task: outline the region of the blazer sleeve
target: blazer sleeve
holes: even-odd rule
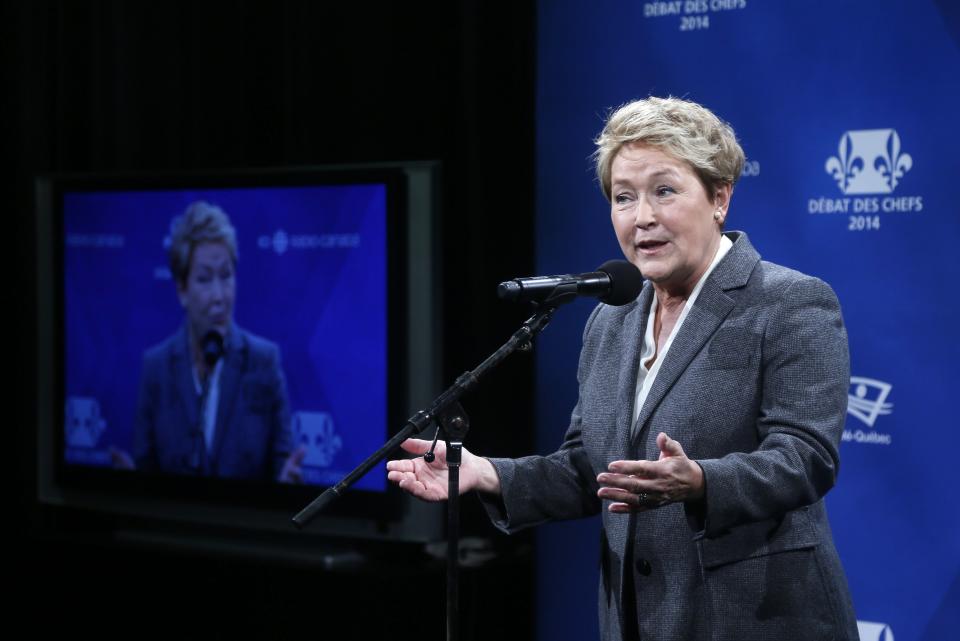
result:
[[[815,278],[805,277],[794,282],[784,291],[767,324],[762,343],[762,401],[756,427],[759,446],[755,451],[732,453],[716,459],[697,460],[704,472],[705,486],[704,524],[706,536],[716,536],[739,524],[777,517],[789,511],[819,501],[834,484],[839,466],[838,449],[845,419],[849,386],[849,358],[847,337],[837,296],[827,284]]]
[[[571,519],[598,514],[602,504],[597,496],[598,484],[581,439],[581,425],[580,402],[578,398],[561,446],[556,452],[545,456],[532,456],[515,459],[489,458],[500,479],[501,493],[499,497],[480,494],[481,500],[494,525],[508,534],[552,520]],[[584,346],[581,352],[578,370],[578,383],[582,386],[586,372],[592,365],[591,329],[603,305],[594,310],[588,320],[584,332]]]
[[[271,350],[270,364],[269,368],[273,400],[271,410],[272,432],[273,479],[278,479],[283,467],[293,448],[290,410],[286,381],[281,362],[279,347],[275,347]]]

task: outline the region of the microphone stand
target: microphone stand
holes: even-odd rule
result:
[[[329,488],[293,517],[292,521],[297,528],[305,527],[327,505],[342,495],[344,491],[407,439],[421,432],[435,421],[440,425],[438,435],[447,443],[446,456],[448,469],[447,542],[447,641],[459,641],[459,498],[459,477],[463,442],[469,429],[469,421],[459,401],[461,396],[477,386],[481,377],[498,365],[516,350],[529,351],[532,347],[532,339],[547,326],[559,305],[570,301],[577,296],[575,289],[564,288],[542,304],[530,318],[512,335],[510,339],[473,370],[458,377],[452,386],[439,395],[426,410],[420,410],[408,419],[402,429],[334,486]],[[425,456],[429,462],[433,458],[432,449]]]

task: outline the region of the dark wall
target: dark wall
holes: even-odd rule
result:
[[[73,517],[68,528],[35,505],[34,397],[36,321],[32,180],[37,173],[52,172],[218,169],[437,158],[443,162],[442,209],[445,381],[472,367],[508,337],[525,313],[496,302],[495,284],[508,277],[533,273],[533,129],[534,3],[428,2],[387,3],[267,2],[38,2],[19,0],[2,5],[3,148],[12,166],[8,218],[13,220],[17,376],[15,383],[17,464],[14,468],[16,557],[24,613],[50,632],[67,629],[109,636],[172,634],[188,638],[213,636],[287,638],[318,620],[367,621],[398,638],[438,638],[443,634],[442,569],[405,550],[418,569],[386,561],[393,552],[379,547],[373,555],[385,573],[339,573],[234,557],[225,550],[126,544],[111,537],[109,524]],[[467,573],[463,599],[469,638],[529,636],[531,609],[528,538],[499,545],[505,561]],[[464,402],[475,426],[467,446],[483,454],[520,455],[532,448],[532,361],[523,354],[505,366]],[[496,538],[472,497],[465,502],[467,534]],[[517,588],[499,599],[492,588],[505,582]],[[370,620],[382,603],[390,615]]]

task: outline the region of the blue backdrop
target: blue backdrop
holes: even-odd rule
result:
[[[134,192],[68,193],[64,199],[65,386],[67,398],[67,461],[80,464],[109,465],[109,447],[130,451],[141,361],[144,350],[168,337],[185,321],[167,263],[166,249],[171,219],[196,200],[205,200],[224,209],[236,230],[238,243],[237,290],[234,314],[236,325],[279,344],[287,384],[295,436],[308,440],[303,472],[308,483],[332,484],[350,471],[387,438],[387,212],[385,184],[338,186],[274,187]],[[354,486],[360,489],[385,490],[385,472],[382,465]],[[71,430],[71,426],[90,425],[92,418],[95,424],[86,430]]]
[[[954,250],[960,243],[960,207],[954,183],[960,175],[958,120],[960,103],[960,3],[924,1],[731,0],[542,2],[538,7],[537,166],[537,273],[585,272],[619,253],[606,203],[595,182],[589,156],[608,109],[638,97],[675,95],[703,103],[734,126],[749,160],[734,195],[726,228],[746,231],[764,258],[823,278],[836,288],[851,338],[852,378],[839,481],[827,500],[836,541],[849,578],[863,639],[908,641],[958,638],[960,627],[960,518],[952,460],[960,441],[951,399],[960,382],[956,292],[960,271]],[[538,536],[538,635],[540,639],[592,639],[598,636],[595,608],[599,522],[594,520],[541,527]],[[538,449],[545,454],[559,444],[576,397],[576,366],[583,324],[592,305],[583,301],[563,310],[538,342]]]

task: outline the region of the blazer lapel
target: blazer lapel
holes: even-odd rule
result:
[[[171,356],[172,380],[176,382],[177,393],[180,397],[184,413],[183,432],[193,435],[195,429],[199,429],[199,397],[196,390],[193,368],[193,364],[190,352],[188,335],[185,326],[181,326],[178,334],[174,340]]]
[[[223,367],[221,372],[219,398],[215,431],[211,456],[211,464],[216,474],[217,464],[227,432],[233,427],[231,419],[240,385],[246,356],[246,345],[239,328],[233,326],[227,336]]]
[[[636,385],[639,362],[647,320],[653,296],[653,287],[649,282],[645,282],[634,308],[625,316],[620,334],[623,338],[622,357],[618,374],[617,424],[616,435],[609,435],[617,439],[614,448],[606,448],[615,452],[615,458],[628,458],[631,426],[634,406],[636,399]]]
[[[736,301],[727,294],[728,290],[744,286],[759,258],[745,234],[738,232],[729,233],[734,245],[709,276],[673,341],[638,417],[637,428],[633,433],[633,443],[639,442],[641,434],[654,411],[681,375],[734,308]]]

